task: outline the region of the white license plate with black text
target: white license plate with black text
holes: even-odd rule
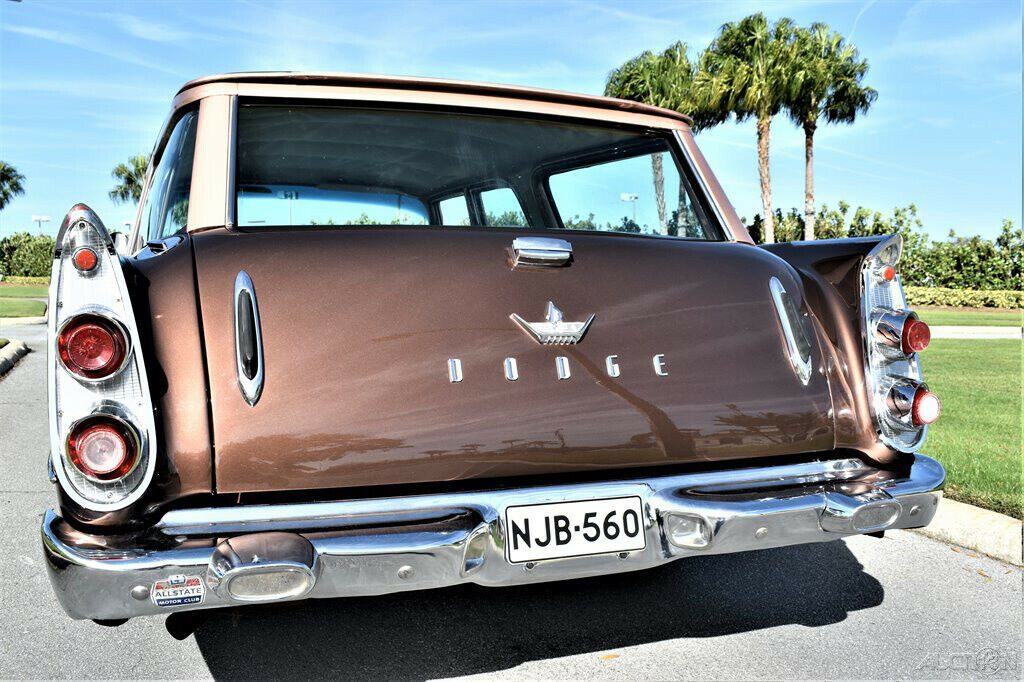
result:
[[[521,563],[548,559],[643,550],[646,546],[643,517],[643,505],[640,497],[617,498],[506,507],[505,513],[506,543],[506,558],[511,563]]]

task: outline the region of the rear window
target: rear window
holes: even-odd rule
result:
[[[719,235],[664,133],[618,127],[482,114],[249,102],[239,106],[236,169],[236,216],[239,227],[395,225],[589,230],[708,239]]]

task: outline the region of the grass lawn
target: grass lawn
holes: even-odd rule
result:
[[[12,284],[5,282],[0,282],[0,298],[47,298],[48,294],[48,286],[44,285],[32,285]]]
[[[45,312],[46,305],[42,302],[20,298],[0,298],[0,318],[5,317],[25,317],[42,316]]]
[[[947,325],[956,326],[1024,326],[1024,311],[1017,309],[963,308],[928,306],[921,306],[913,308],[922,319],[931,326]],[[0,296],[4,295],[0,288]]]
[[[946,494],[954,499],[984,507],[1019,518],[1024,518],[1022,484],[1022,344],[1013,340],[968,340],[938,339],[921,355],[925,382],[941,397],[943,410],[940,419],[930,428],[923,451],[939,460],[947,470]]]
[[[13,284],[5,282],[0,282],[0,317],[23,317],[40,316],[45,314],[45,303],[28,299],[41,298],[45,299],[48,295],[48,286],[40,284]]]

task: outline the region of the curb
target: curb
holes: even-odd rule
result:
[[[1024,566],[1022,551],[1024,544],[1024,522],[1008,516],[943,497],[932,522],[927,526],[912,531],[938,540],[972,550],[1017,566]]]
[[[0,349],[0,377],[3,377],[8,371],[14,367],[18,360],[30,351],[23,341],[11,340],[8,344]]]
[[[0,318],[0,327],[22,325],[41,324],[45,324],[47,320],[47,316],[38,316],[36,317],[30,317]]]

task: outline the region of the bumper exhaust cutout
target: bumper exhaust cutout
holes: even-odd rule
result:
[[[222,597],[231,601],[245,603],[273,602],[304,597],[312,590],[316,582],[316,553],[310,542],[300,535],[292,533],[274,532],[244,535],[220,541],[211,557],[207,571],[206,583]]]

